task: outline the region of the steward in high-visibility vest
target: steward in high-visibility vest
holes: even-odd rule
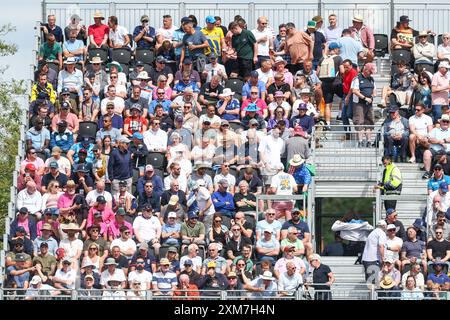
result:
[[[380,189],[382,194],[387,195],[400,195],[402,188],[402,177],[401,173],[399,169],[396,165],[392,163],[392,160],[390,156],[384,156],[382,159],[385,170],[383,171],[383,175],[382,182],[379,182],[377,187]],[[385,204],[385,209],[391,208],[395,209],[397,200],[386,200],[384,204]]]

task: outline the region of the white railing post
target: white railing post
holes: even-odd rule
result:
[[[186,16],[186,3],[184,2],[180,2],[179,5],[179,21],[182,17]]]
[[[220,293],[220,299],[223,301],[227,300],[227,292],[226,290],[222,290]]]
[[[110,2],[109,5],[109,16],[115,16],[116,14],[116,3],[114,2]]]
[[[254,2],[250,2],[248,5],[248,9],[249,13],[247,24],[248,26],[252,26],[256,25],[256,19],[257,19],[255,11],[255,4]]]

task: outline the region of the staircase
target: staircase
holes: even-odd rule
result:
[[[333,300],[365,300],[369,299],[369,291],[365,283],[364,269],[362,265],[353,265],[357,257],[340,257],[322,256],[322,263],[329,266],[335,278],[335,281],[332,287]]]
[[[414,220],[418,218],[421,218],[423,213],[426,208],[427,186],[427,180],[421,178],[424,172],[419,169],[422,164],[396,163],[396,166],[401,170],[403,182],[402,191],[401,195],[407,196],[407,200],[399,200],[397,203],[396,210],[398,214],[398,219],[404,224],[405,228],[413,224]],[[383,214],[382,217],[385,217],[385,211],[382,210]]]

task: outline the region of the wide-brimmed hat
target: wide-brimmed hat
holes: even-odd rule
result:
[[[294,166],[298,166],[302,165],[305,161],[305,159],[304,159],[299,155],[301,154],[294,154],[292,159],[289,162],[290,165]]]
[[[70,223],[64,227],[62,227],[62,231],[67,233],[69,231],[73,231],[80,232],[81,230],[78,225],[79,224],[74,223]]]
[[[265,271],[261,277],[261,279],[266,280],[274,281],[273,280],[275,279],[272,274],[273,273],[269,271]]]
[[[104,16],[102,12],[98,10],[96,11],[95,12],[93,16],[94,20],[96,18],[98,18],[104,19]]]
[[[252,103],[250,103],[244,110],[244,111],[251,112],[256,112],[260,110],[260,109],[256,104]]]
[[[440,63],[438,67],[441,68],[441,67],[443,68],[450,69],[450,65],[447,61],[444,61],[440,62]]]
[[[219,95],[223,97],[230,96],[232,96],[236,93],[234,92],[229,88],[225,88],[221,94]]]
[[[361,15],[355,15],[352,20],[353,21],[361,23],[363,23],[363,16]]]
[[[92,64],[97,63],[103,63],[103,60],[100,58],[102,57],[97,56],[93,57],[89,62]]]
[[[428,32],[425,30],[423,30],[419,32],[418,37],[427,37],[428,36]]]
[[[115,61],[113,61],[111,62],[106,65],[108,69],[109,68],[112,66],[113,66],[117,67],[119,72],[122,72],[123,70],[123,69],[119,62]]]
[[[274,64],[276,65],[281,63],[285,65],[287,64],[287,61],[282,58],[284,57],[278,56],[275,59]]]
[[[42,283],[42,280],[40,276],[38,275],[34,275],[36,276],[33,276],[30,282],[30,284],[35,285],[39,284],[37,283]]]
[[[284,95],[282,91],[276,91],[274,95],[274,98],[284,98]]]
[[[65,65],[70,64],[76,64],[77,61],[76,61],[75,57],[68,57],[64,62]]]
[[[43,230],[52,231],[52,228],[50,224],[48,223],[44,223],[41,228],[40,230],[43,231]]]
[[[140,72],[136,78],[138,79],[142,79],[147,80],[151,78],[149,77],[147,72],[145,71],[141,71],[143,72]]]
[[[194,166],[194,170],[198,170],[202,168],[210,168],[210,166],[204,163],[199,163]]]
[[[380,287],[384,289],[390,289],[394,287],[395,285],[395,283],[392,277],[388,275],[387,275],[383,277],[383,278],[380,282]]]
[[[114,258],[110,257],[111,258],[107,258],[104,264],[104,265],[108,266],[109,265],[116,265],[117,267],[117,264]]]

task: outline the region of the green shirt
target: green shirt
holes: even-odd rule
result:
[[[193,237],[199,237],[202,233],[204,236],[205,232],[205,227],[203,223],[201,222],[197,222],[194,227],[192,227],[187,223],[186,222],[181,225],[181,234],[182,236]]]
[[[39,261],[42,266],[42,273],[48,276],[49,275],[51,275],[51,269],[52,265],[55,265],[56,267],[57,262],[55,257],[49,254],[48,254],[44,257],[40,255],[36,256],[33,260],[33,264],[34,264]]]
[[[49,43],[45,42],[40,46],[39,55],[39,56],[43,57],[44,60],[57,60],[58,58],[58,54],[61,53],[62,55],[62,48],[60,44],[56,42],[55,42],[51,48],[48,44]]]
[[[237,57],[243,59],[253,60],[254,52],[254,45],[256,42],[256,40],[252,32],[244,29],[243,28],[241,34],[232,36],[232,47],[236,50],[237,54]]]

